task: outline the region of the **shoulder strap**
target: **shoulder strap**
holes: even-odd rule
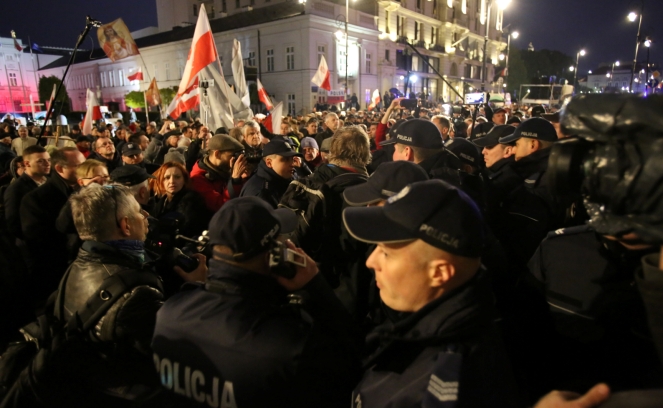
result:
[[[126,269],[117,272],[104,280],[102,284],[89,298],[81,309],[75,312],[66,325],[68,334],[77,331],[84,332],[88,330],[113,306],[115,302],[121,298],[123,294],[135,287],[145,285],[154,287],[162,290],[162,285],[158,276],[154,273],[146,271],[137,271],[134,269]]]

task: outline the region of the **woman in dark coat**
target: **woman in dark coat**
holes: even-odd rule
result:
[[[207,227],[212,215],[206,208],[203,198],[195,191],[188,189],[190,175],[182,164],[175,162],[167,162],[155,173],[156,179],[151,183],[157,197],[153,216],[158,219],[167,219],[180,218],[179,233],[184,236],[197,238]]]

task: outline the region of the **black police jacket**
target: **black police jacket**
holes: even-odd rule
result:
[[[559,352],[556,360],[559,364],[559,378],[567,382],[560,385],[567,389],[579,391],[598,382],[607,382],[612,389],[619,390],[657,386],[654,378],[662,378],[663,372],[647,324],[647,318],[642,300],[635,283],[641,268],[641,259],[645,254],[658,252],[660,248],[638,251],[629,251],[618,243],[604,238],[588,226],[580,226],[551,232],[541,244],[529,263],[529,269],[534,279],[533,284],[546,299],[558,335],[554,349]]]
[[[274,208],[276,209],[283,195],[286,191],[291,181],[290,179],[285,179],[274,172],[274,170],[268,167],[263,159],[261,160],[256,171],[244,185],[240,193],[240,197],[256,196],[264,200]]]
[[[182,292],[170,298],[159,311],[152,345],[155,363],[160,372],[163,386],[171,391],[179,406],[206,404],[212,406],[260,407],[345,407],[360,375],[360,366],[349,317],[319,274],[304,287],[300,294],[305,298],[303,305],[288,303],[288,294],[272,277],[249,271],[212,259],[210,263],[210,281],[205,285],[186,285]]]
[[[8,186],[4,194],[4,214],[9,232],[16,238],[22,238],[23,236],[21,225],[19,209],[24,196],[38,187],[37,183],[31,178],[28,174],[24,173]]]
[[[420,310],[395,323],[390,321],[376,328],[366,341],[369,346],[377,349],[364,364],[365,372],[363,378],[353,393],[352,408],[395,407],[412,407],[416,406],[435,407],[457,406],[470,407],[510,407],[517,406],[515,386],[501,340],[494,323],[495,311],[492,305],[493,297],[485,274],[480,271],[469,282],[433,301]]]

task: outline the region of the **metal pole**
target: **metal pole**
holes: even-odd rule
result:
[[[28,37],[29,41],[30,52],[34,78],[35,80],[35,84],[37,92],[37,96],[39,93],[39,84],[37,78],[36,70],[34,64],[34,57],[32,49],[32,44],[30,38],[31,37]],[[33,119],[34,121],[34,116]]]
[[[490,0],[487,11],[486,24],[486,29],[483,48],[483,59],[481,75],[481,91],[483,92],[485,91],[486,71],[487,47],[490,22],[490,18],[492,5],[493,1]]]
[[[645,88],[644,86],[645,92],[645,97],[647,94],[648,87],[649,81],[649,68],[650,48],[652,47],[647,47],[647,62],[645,70]]]
[[[9,79],[7,67],[5,62],[4,67],[6,75],[8,88],[10,96],[10,101],[12,109],[12,113],[14,114],[15,117],[15,106],[11,89],[11,84]]]
[[[505,65],[506,65],[505,80],[505,84],[509,85],[508,84],[509,68],[509,58],[510,48],[511,32],[509,32],[507,39],[507,51]],[[506,89],[508,88],[504,88],[504,94],[506,94]]]
[[[19,68],[19,73],[21,81],[21,85],[23,93],[23,97],[24,101],[28,99],[27,96],[26,92],[25,85],[22,73],[22,66],[20,61],[21,57],[20,52],[19,54],[18,66]]]
[[[574,72],[574,94],[576,89],[577,85],[577,74],[579,63],[580,51],[578,51],[576,61]]]
[[[348,52],[348,31],[349,9],[349,0],[346,0],[345,33],[345,105],[345,109],[348,109],[347,105],[348,95],[348,61],[349,57]]]
[[[636,43],[635,54],[633,62],[632,71],[629,88],[629,92],[632,92],[632,88],[634,76],[636,68],[638,52],[639,48],[640,38],[640,33],[642,20],[644,9],[644,0],[642,3],[641,10],[639,18],[638,31],[637,30]]]

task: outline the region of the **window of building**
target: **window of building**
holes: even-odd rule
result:
[[[109,87],[114,87],[114,70],[113,72],[112,70],[108,72],[109,78]]]
[[[107,77],[106,72],[102,71],[101,73],[100,71],[100,77],[101,87],[107,87]]]
[[[248,54],[248,65],[254,67],[256,66],[256,60],[255,51],[249,51]]]
[[[193,4],[193,14],[194,16],[198,16],[198,8],[196,4]]]
[[[170,80],[170,69],[169,62],[165,62],[167,63],[164,63],[165,73],[166,80]]]
[[[319,64],[323,56],[324,56],[326,60],[326,46],[324,45],[318,45],[317,47],[317,51],[318,57],[317,59]]]
[[[414,39],[415,41],[419,41],[420,40],[421,28],[421,23],[416,21],[414,23]]]
[[[625,87],[627,86],[627,82],[624,81],[622,86]]]
[[[461,10],[463,14],[467,14],[467,0],[462,0],[461,6]]]
[[[180,79],[182,78],[185,66],[185,62],[182,60],[178,60],[178,69],[179,75],[178,79]]]
[[[371,74],[371,54],[367,53],[365,58],[366,66],[366,74]]]
[[[436,45],[437,43],[438,33],[438,29],[435,27],[431,27],[431,33],[430,44],[432,45]]]
[[[240,7],[240,0],[235,0],[235,6],[238,10]]]
[[[416,0],[416,7],[419,12],[422,8],[422,0]]]
[[[266,57],[267,65],[267,72],[273,72],[274,70],[274,49],[269,49],[266,51],[267,59]]]
[[[124,86],[124,81],[125,79],[123,70],[119,70],[118,73],[118,86]]]
[[[17,80],[17,76],[15,72],[11,72],[7,75],[9,75],[9,82],[10,86],[18,86]]]
[[[158,68],[157,70],[158,65],[156,64],[154,64],[153,69],[153,78],[157,79],[158,81]]]
[[[389,25],[390,27],[389,11],[387,10],[385,10],[385,33],[389,34],[390,32],[390,30]]]
[[[385,59],[386,61],[390,61],[390,51],[391,50],[387,49],[385,51]]]
[[[487,11],[486,0],[481,0],[480,15],[480,22],[482,25],[485,24],[486,20],[486,13]]]
[[[286,47],[286,69],[289,70],[294,70],[295,68],[295,59],[294,50],[295,50],[294,46],[290,46],[292,47]]]
[[[295,116],[296,114],[295,99],[295,95],[293,94],[287,94],[287,102],[288,112],[291,116]]]
[[[227,5],[226,0],[222,0],[222,11],[223,13],[227,13]]]
[[[407,36],[405,35],[406,31],[405,27],[406,21],[405,17],[401,16],[398,16],[397,21],[397,35],[401,37]]]
[[[250,5],[253,6],[255,5],[255,0],[250,0]]]
[[[433,4],[432,11],[433,16],[437,16],[438,10],[438,2],[437,0],[433,0]]]
[[[6,61],[14,61],[14,55],[10,54],[6,54],[5,57]]]
[[[453,0],[447,0],[447,5],[449,8],[453,8]]]

